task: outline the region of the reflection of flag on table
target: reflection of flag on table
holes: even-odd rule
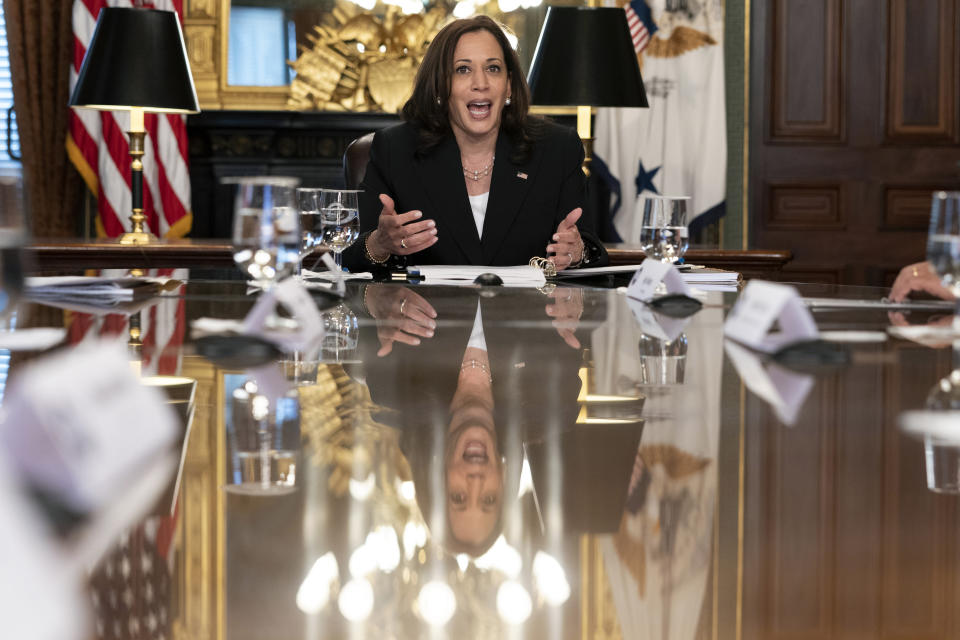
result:
[[[131,170],[126,131],[129,127],[129,113],[82,109],[71,110],[67,146],[69,157],[98,201],[97,231],[100,236],[115,237],[130,229],[131,194],[130,189]],[[177,114],[160,114],[146,113],[143,167],[143,208],[151,231],[162,237],[184,237],[192,226],[191,193],[187,161],[187,141],[185,116]],[[75,0],[73,8],[74,55],[70,73],[71,92],[75,85],[86,48],[92,36],[100,9],[104,7],[138,7],[174,11],[182,18],[183,0]]]
[[[142,309],[134,315],[113,313],[101,315],[73,312],[69,312],[67,323],[68,341],[75,344],[108,336],[114,336],[126,340],[129,336],[131,320],[139,323],[141,348],[141,375],[179,375],[181,362],[181,349],[185,333],[185,304],[181,288],[178,295],[166,294],[155,303]],[[158,269],[147,272],[148,277],[168,277],[183,281],[187,279],[187,269]],[[126,273],[110,274],[106,270],[100,273],[105,276],[122,275]]]
[[[95,614],[95,637],[100,640],[169,640],[172,636],[172,619],[177,612],[170,610],[174,593],[171,587],[175,555],[173,545],[179,517],[179,500],[174,505],[172,514],[168,512],[170,501],[160,500],[157,510],[122,535],[120,541],[90,574],[90,588]],[[139,317],[141,341],[141,375],[179,375],[181,365],[181,349],[185,333],[185,304],[181,288],[176,296],[169,293],[131,316],[117,313],[98,315],[68,311],[68,339],[71,345],[112,335],[122,340],[129,339],[131,319]],[[148,277],[168,277],[186,281],[186,269],[159,269],[146,272]],[[100,274],[109,277],[127,273],[110,273],[105,270]]]
[[[597,110],[595,152],[619,183],[618,209],[612,212],[616,229],[626,242],[635,242],[639,239],[640,223],[637,196],[647,193],[691,196],[688,221],[694,230],[722,216],[726,182],[726,127],[722,41],[723,19],[723,0],[649,0],[633,0],[625,9],[629,15],[634,12],[641,22],[652,16],[656,32],[645,26],[649,36],[641,57],[643,79],[650,105],[650,109],[604,108]]]
[[[123,535],[118,545],[100,563],[90,577],[91,593],[95,614],[96,637],[103,640],[148,639],[171,639],[172,596],[171,579],[172,542],[178,515],[156,517],[149,518]]]

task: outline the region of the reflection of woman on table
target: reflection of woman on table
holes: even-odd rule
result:
[[[413,95],[402,110],[405,123],[377,132],[371,148],[360,205],[361,241],[344,253],[345,263],[354,271],[380,264],[402,265],[409,255],[416,264],[526,265],[533,256],[548,256],[558,269],[606,264],[607,254],[593,232],[593,220],[583,212],[585,181],[582,171],[583,147],[575,132],[528,115],[530,93],[516,55],[500,27],[487,16],[451,22],[432,42],[417,74]]]
[[[434,538],[450,551],[480,556],[496,541],[515,502],[524,437],[532,431],[559,430],[576,422],[579,352],[560,341],[576,341],[570,319],[555,333],[542,331],[549,319],[548,306],[557,318],[561,311],[557,299],[535,311],[538,323],[521,316],[535,312],[527,306],[523,312],[509,289],[492,298],[465,299],[462,291],[373,284],[365,287],[364,304],[377,321],[376,344],[362,336],[366,362],[376,362],[366,374],[373,402],[394,409],[393,418],[402,431],[401,446],[410,463],[416,487],[416,499]],[[577,299],[568,290],[558,289],[563,304],[570,305]],[[532,331],[520,327],[540,324]],[[507,319],[520,321],[514,327]]]

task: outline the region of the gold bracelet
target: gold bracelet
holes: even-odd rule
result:
[[[367,301],[367,296],[369,289],[371,285],[368,284],[364,286],[361,301],[362,306],[367,313],[372,317],[375,318],[371,310]]]
[[[369,251],[368,242],[373,232],[371,231],[365,234],[363,241],[363,248],[365,257],[370,263],[381,265],[386,263],[392,255],[389,252],[384,258],[377,258]]]
[[[488,382],[492,382],[492,377],[488,366],[484,363],[476,359],[467,359],[461,366],[461,371],[468,369],[479,369],[486,374]]]
[[[580,258],[575,262],[571,261],[571,263],[567,268],[573,268],[578,267],[582,265],[585,257],[585,244],[581,236],[579,240],[579,250]]]

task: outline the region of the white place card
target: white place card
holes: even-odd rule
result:
[[[41,516],[23,494],[21,483],[8,474],[11,466],[0,451],[0,511],[3,515],[4,522],[0,529],[0,599],[2,601],[4,637],[43,640],[78,640],[91,636],[87,631],[89,601],[83,597],[81,576],[68,570],[65,555],[44,523]]]
[[[745,385],[755,394],[770,404],[778,418],[782,423],[788,426],[794,425],[805,400],[813,386],[814,380],[812,376],[791,371],[773,363],[764,365],[756,354],[726,339],[724,346],[726,352]]]
[[[662,282],[665,286],[668,294],[682,294],[690,297],[691,293],[682,275],[673,264],[646,258],[634,275],[627,289],[627,295],[632,298],[646,302],[656,297],[657,286]]]
[[[726,336],[752,348],[769,353],[787,344],[803,340],[812,340],[818,338],[818,329],[810,312],[794,287],[758,280],[751,280],[743,290],[725,322],[724,332]],[[779,328],[771,333],[776,322]]]
[[[9,388],[3,419],[0,423],[0,443],[9,452],[17,473],[26,481],[49,492],[72,508],[82,512],[93,512],[122,493],[147,462],[156,459],[172,445],[178,430],[176,416],[157,389],[144,386],[132,371],[124,346],[120,343],[103,341],[88,344],[35,361],[21,369]]]
[[[647,304],[638,300],[629,297],[625,300],[637,320],[644,334],[662,340],[671,342],[679,336],[692,318],[692,316],[680,318],[672,317],[657,313],[650,308]]]

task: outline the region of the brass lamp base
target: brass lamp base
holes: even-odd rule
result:
[[[121,235],[119,239],[120,244],[125,245],[149,244],[159,239],[149,231],[145,224],[146,219],[141,209],[134,209],[130,217],[132,225],[132,230]]]
[[[132,230],[121,235],[119,242],[124,245],[149,244],[156,241],[157,237],[152,234],[146,224],[146,218],[143,214],[142,201],[142,158],[144,154],[144,141],[145,135],[142,109],[131,109],[131,127],[128,133],[129,139],[129,154],[131,158],[131,195],[132,209],[130,217]]]
[[[592,150],[594,139],[593,137],[581,138],[584,149],[584,158],[581,169],[587,178],[591,177]]]
[[[592,160],[592,147],[594,139],[592,135],[592,107],[588,106],[577,106],[577,130],[583,144],[585,153],[582,165],[582,171],[588,179],[591,172],[590,167]]]
[[[151,244],[159,239],[150,232],[141,232],[131,231],[123,234],[119,239],[119,244],[126,245]]]

